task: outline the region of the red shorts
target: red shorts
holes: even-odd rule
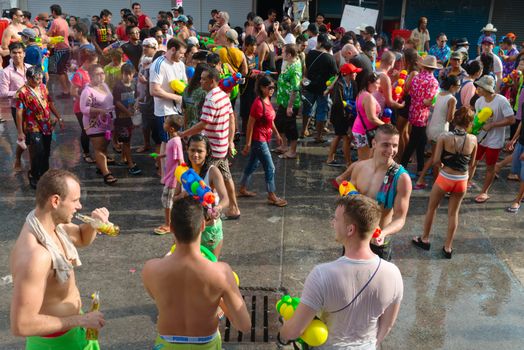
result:
[[[486,147],[479,144],[478,146],[475,160],[477,161],[482,160],[485,154],[485,159],[486,165],[490,166],[495,165],[498,160],[499,156],[500,153],[502,149],[495,149]]]
[[[446,192],[457,193],[462,193],[466,192],[467,188],[467,184],[468,176],[467,174],[463,175],[455,175],[447,174],[444,170],[440,170],[439,174],[436,180],[435,179],[435,184],[439,186],[442,190]]]

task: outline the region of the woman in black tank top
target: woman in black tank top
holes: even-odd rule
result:
[[[468,169],[474,160],[474,155],[476,154],[477,144],[476,137],[466,133],[473,120],[473,111],[466,107],[462,107],[454,114],[455,131],[444,134],[439,137],[433,158],[434,165],[442,164],[441,168],[432,189],[426,214],[424,224],[424,230],[422,236],[413,238],[412,243],[416,246],[425,250],[429,250],[430,246],[429,237],[433,221],[441,201],[446,194],[450,194],[448,208],[448,227],[446,240],[442,251],[445,258],[451,259],[453,250],[452,245],[454,236],[457,230],[459,209],[467,190],[468,174]]]

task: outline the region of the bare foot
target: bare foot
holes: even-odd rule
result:
[[[22,171],[22,169],[21,162],[19,161],[15,161],[14,165],[13,166],[13,171],[18,172]]]

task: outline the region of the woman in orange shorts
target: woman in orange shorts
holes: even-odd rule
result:
[[[468,169],[474,160],[477,148],[477,141],[475,136],[466,133],[473,120],[473,111],[467,107],[462,107],[454,114],[454,119],[455,129],[451,132],[444,133],[438,139],[433,159],[435,165],[441,164],[441,169],[430,194],[429,203],[424,222],[424,235],[413,238],[412,243],[418,247],[426,250],[430,249],[429,237],[431,229],[436,213],[436,211],[446,193],[450,194],[448,209],[448,229],[446,238],[443,249],[444,258],[451,259],[452,255],[452,242],[458,226],[458,216],[461,203],[467,190]]]

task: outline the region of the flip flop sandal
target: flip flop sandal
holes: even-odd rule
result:
[[[474,199],[475,203],[481,204],[486,202],[491,198],[487,195],[481,195],[483,194],[479,195]]]
[[[158,235],[164,235],[170,233],[170,230],[165,228],[166,227],[160,226],[154,229],[154,233]]]
[[[449,252],[445,250],[445,247],[442,248],[443,256],[447,259],[451,259],[452,257],[453,250],[452,250]]]
[[[429,251],[430,249],[431,244],[429,243],[423,242],[420,236],[417,237],[411,241],[414,245],[424,250]]]
[[[255,197],[257,194],[254,192],[246,191],[244,192],[239,192],[237,196],[237,197],[241,197],[248,198]]]
[[[286,151],[281,150],[277,148],[275,148],[270,151],[280,155],[284,154]]]
[[[240,214],[236,215],[230,215],[232,216],[223,215],[222,214],[221,219],[226,221],[231,220],[238,220],[240,218]]]
[[[516,174],[510,174],[507,176],[507,180],[512,181],[520,181],[520,179],[518,175]]]
[[[298,158],[296,156],[294,157],[289,156],[284,153],[283,154],[279,154],[278,157],[280,159],[294,159]]]
[[[104,174],[103,179],[104,183],[108,185],[114,185],[118,180],[118,179],[114,177],[112,173],[109,173],[105,175]]]
[[[520,207],[520,205],[517,207],[511,207],[511,206],[506,208],[506,212],[513,213],[517,213],[519,211]]]
[[[276,200],[268,200],[268,204],[271,205],[272,205],[279,207],[284,207],[288,205],[287,201],[281,198],[277,198]]]

